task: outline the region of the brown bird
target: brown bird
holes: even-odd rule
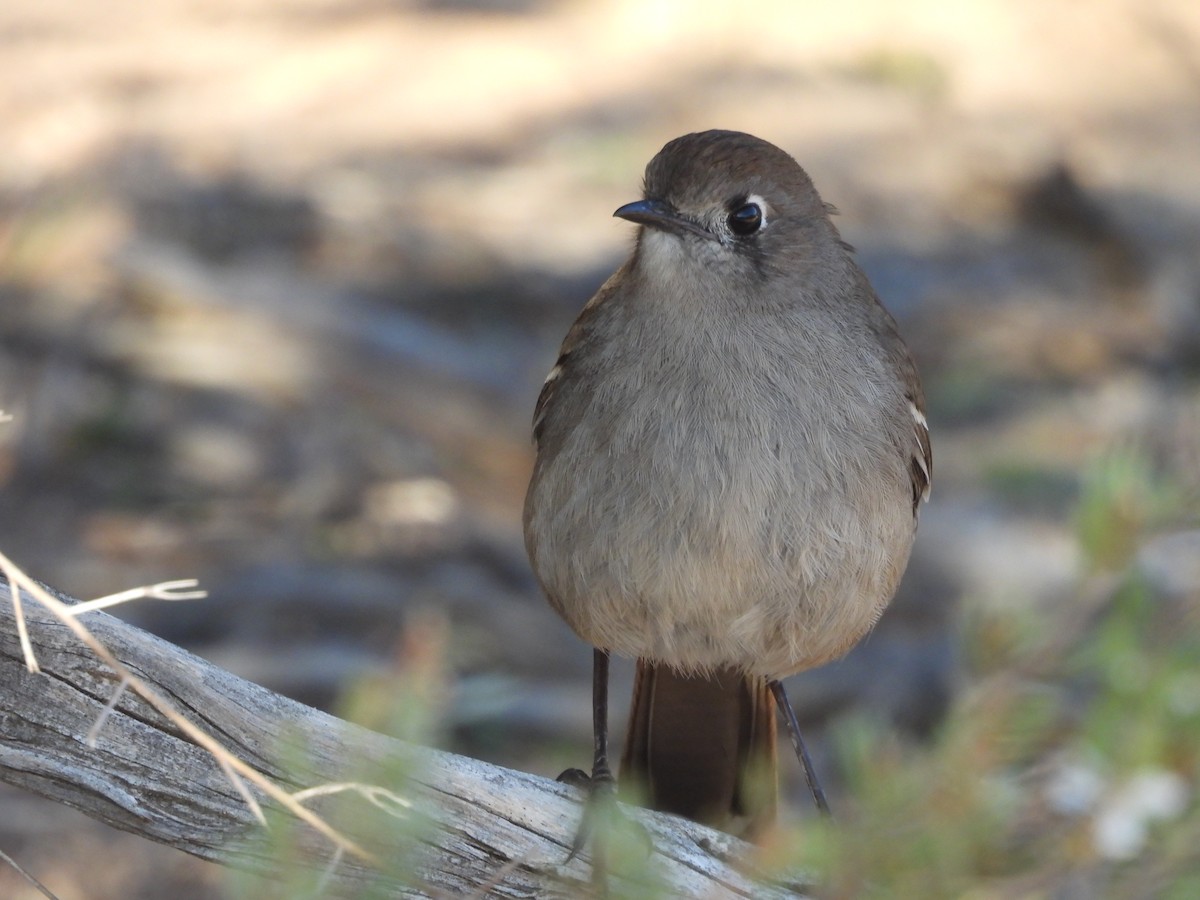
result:
[[[607,678],[610,652],[637,658],[637,675],[621,777],[641,783],[649,806],[750,836],[773,820],[775,809],[775,704],[782,713],[819,805],[827,810],[779,679],[841,657],[872,627],[895,592],[915,535],[918,505],[929,493],[932,459],[922,388],[910,354],[804,170],[786,153],[761,139],[731,131],[707,131],[671,140],[647,166],[643,198],[613,214],[640,225],[633,254],[588,302],[569,331],[537,401],[533,428],[538,454],[524,509],[524,533],[532,567],[551,605],[594,648],[595,786],[612,785],[607,752]]]

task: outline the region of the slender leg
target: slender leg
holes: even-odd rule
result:
[[[572,853],[577,853],[591,832],[593,842],[591,883],[599,898],[608,898],[609,834],[615,813],[615,780],[608,761],[608,712],[609,652],[596,648],[593,655],[593,716],[594,754],[588,805]],[[598,828],[595,823],[597,816],[603,820]]]
[[[615,811],[615,780],[608,761],[608,692],[609,652],[596,648],[593,655],[593,718],[594,752],[591,776],[577,769],[570,769],[561,774],[557,780],[579,787],[587,792],[583,816],[567,860],[573,859],[584,847],[589,839],[593,839],[593,881],[603,889],[606,870],[605,826],[597,827],[597,819],[610,819]]]
[[[813,764],[802,739],[798,722],[781,682],[777,680],[770,680],[769,686],[780,712],[783,717],[794,749],[803,768],[808,786],[818,809],[825,816],[831,816],[831,812],[823,790],[819,784]]]
[[[603,900],[610,896],[608,877],[610,858],[610,842],[616,830],[641,838],[647,857],[653,849],[650,839],[643,826],[619,813],[616,797],[616,782],[608,760],[608,696],[609,652],[595,648],[593,658],[593,714],[594,752],[591,776],[577,769],[569,769],[558,780],[573,784],[587,792],[582,818],[566,861],[570,863],[590,841],[591,849],[591,883],[594,896]]]
[[[609,657],[608,651],[596,648],[593,657],[593,714],[594,754],[591,781],[593,788],[601,787],[610,791],[616,783],[608,761],[608,703]]]

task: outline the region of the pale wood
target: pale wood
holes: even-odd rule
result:
[[[581,811],[578,792],[554,781],[386,738],[273,693],[99,611],[81,619],[114,654],[195,723],[220,739],[228,749],[290,790],[363,777],[364,771],[400,781],[386,785],[434,823],[423,831],[359,812],[337,822],[384,860],[408,860],[417,877],[407,881],[345,856],[333,871],[329,896],[355,896],[368,884],[383,886],[383,896],[579,897],[591,874],[587,857],[565,862]],[[32,641],[43,672],[30,675],[22,659],[8,587],[0,578],[0,780],[69,805],[114,826],[210,860],[281,878],[285,867],[326,868],[333,849],[315,834],[301,835],[300,849],[284,856],[269,851],[270,833],[258,824],[211,756],[182,736],[141,699],[126,691],[92,749],[83,739],[117,686],[115,676],[28,594],[21,595]],[[677,818],[630,809],[628,813],[645,827],[654,848],[644,867],[666,882],[670,894],[688,897],[796,897],[795,885],[762,885],[740,872],[753,850],[736,839]],[[611,882],[615,893],[637,896],[646,889],[618,876]]]

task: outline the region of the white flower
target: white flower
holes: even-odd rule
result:
[[[1187,783],[1176,773],[1164,770],[1153,770],[1136,775],[1109,799],[1096,817],[1093,824],[1093,841],[1098,853],[1105,858],[1116,860],[1127,860],[1137,856],[1146,844],[1150,823],[1176,818],[1185,810],[1189,795]]]

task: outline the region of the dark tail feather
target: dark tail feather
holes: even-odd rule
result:
[[[621,764],[621,782],[643,791],[648,807],[678,814],[744,837],[754,837],[774,822],[777,802],[775,702],[765,679],[745,675],[733,669],[720,669],[701,676],[683,676],[666,667],[638,660],[629,726]]]

